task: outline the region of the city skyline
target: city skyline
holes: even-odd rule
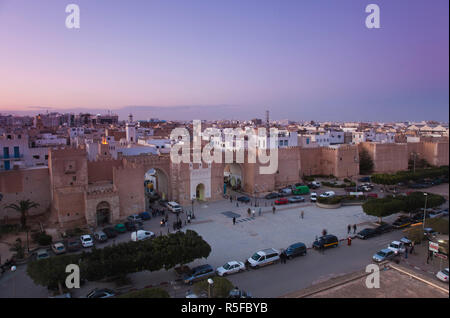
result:
[[[0,53],[2,75],[0,79],[0,113],[25,112],[81,110],[94,113],[112,110],[123,118],[130,109],[135,111],[137,120],[152,117],[177,120],[206,119],[247,119],[264,116],[265,110],[269,110],[273,119],[349,121],[400,121],[441,120],[448,117],[448,1],[435,1],[431,7],[424,1],[376,1],[381,10],[381,29],[368,29],[364,26],[366,1],[326,2],[319,3],[288,1],[283,2],[261,1],[214,3],[204,1],[184,2],[134,1],[131,5],[116,1],[76,1],[81,11],[81,29],[71,31],[65,27],[65,3],[52,0],[36,2],[0,0],[0,38],[3,44]]]

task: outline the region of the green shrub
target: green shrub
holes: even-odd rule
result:
[[[224,298],[228,297],[229,293],[234,287],[232,283],[227,279],[226,278],[217,276],[212,278],[214,282],[212,290],[212,297],[217,298]],[[193,289],[196,294],[208,293],[209,284],[208,284],[207,280],[203,280],[198,282],[193,285]]]
[[[52,236],[48,235],[45,231],[43,232],[36,232],[31,235],[33,241],[41,246],[47,246],[51,244],[52,242]]]
[[[118,296],[118,298],[170,298],[170,296],[167,291],[164,290],[160,288],[145,288],[145,289],[134,291]]]

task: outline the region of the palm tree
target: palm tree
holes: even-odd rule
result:
[[[11,204],[5,207],[7,208],[15,210],[21,213],[21,219],[20,217],[22,229],[23,228],[24,230],[26,227],[26,222],[28,215],[28,211],[32,208],[36,208],[40,205],[28,199],[26,200],[22,200],[17,204]]]

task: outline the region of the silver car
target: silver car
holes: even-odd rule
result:
[[[388,249],[388,248],[380,251],[373,255],[372,259],[376,262],[380,262],[391,259],[395,256],[398,255],[392,249]]]

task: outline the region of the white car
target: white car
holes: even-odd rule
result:
[[[320,195],[321,198],[327,198],[335,196],[335,192],[333,191],[328,191]]]
[[[182,208],[177,202],[171,201],[167,203],[167,206],[170,211],[174,213],[180,213],[182,212]]]
[[[312,181],[311,184],[316,187],[320,187],[321,185],[321,183],[317,181]]]
[[[405,246],[403,242],[398,241],[394,241],[389,244],[388,249],[392,250],[397,254],[401,254],[405,252]]]
[[[138,230],[131,233],[131,240],[134,241],[139,241],[154,238],[155,236],[154,232],[142,230]]]
[[[87,235],[82,235],[80,238],[80,239],[82,246],[86,248],[91,247],[94,245],[93,239],[92,239],[91,235]]]
[[[442,270],[437,273],[436,276],[438,279],[444,282],[449,282],[449,268],[446,268]]]
[[[316,192],[312,192],[310,195],[310,200],[311,202],[315,202],[317,199],[317,194]]]
[[[233,261],[229,261],[231,262],[228,262],[222,266],[217,268],[216,271],[217,275],[220,276],[224,276],[235,273],[240,272],[245,270],[245,266],[243,262]]]

